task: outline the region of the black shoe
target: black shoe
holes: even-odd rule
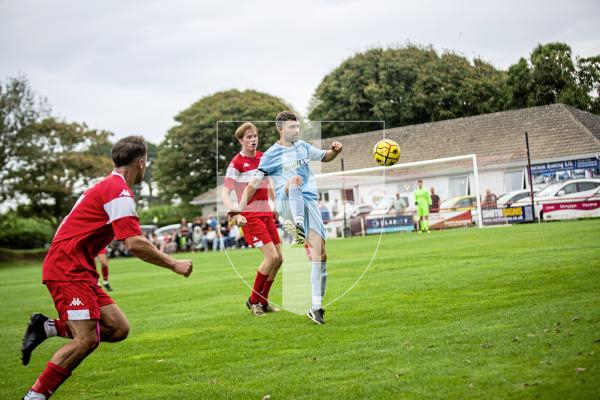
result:
[[[108,283],[104,283],[103,286],[105,290],[111,292],[109,291],[113,291],[113,290],[109,283],[107,282]]]
[[[33,350],[47,338],[44,328],[44,324],[49,318],[40,313],[34,313],[31,317],[22,342],[22,361],[23,365],[28,365]]]
[[[307,314],[308,317],[314,322],[318,324],[323,324],[325,323],[324,319],[324,315],[325,311],[321,309],[316,310],[310,309]]]
[[[247,303],[245,303],[248,309],[251,309],[252,307],[252,303],[250,301],[250,297],[249,297],[246,302]]]

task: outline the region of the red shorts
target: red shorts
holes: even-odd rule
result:
[[[98,254],[98,255],[107,254],[107,250],[105,246]]]
[[[87,281],[46,281],[45,283],[52,297],[59,315],[59,320],[100,320],[100,307],[114,303],[113,299],[95,282]]]
[[[277,244],[281,243],[277,228],[272,215],[267,216],[259,216],[247,218],[247,223],[243,226],[244,238],[248,244],[254,247],[259,248],[269,243]]]

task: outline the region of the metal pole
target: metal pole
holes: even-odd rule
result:
[[[537,218],[536,217],[536,216],[534,200],[533,185],[531,167],[530,150],[528,137],[528,133],[526,130],[525,134],[525,138],[527,155],[528,167],[527,165],[529,183],[530,189],[530,196],[532,209],[533,219],[534,223]]]
[[[473,156],[472,161],[473,165],[474,175],[474,180],[476,196],[477,212],[477,216],[478,228],[482,228],[483,224],[482,223],[482,215],[480,195],[479,181],[478,170],[476,159],[476,155],[474,153]]]
[[[343,237],[346,237],[347,231],[346,210],[345,204],[346,200],[346,195],[344,187],[344,180],[342,176],[342,199],[343,219]],[[341,170],[343,173],[344,169],[344,160],[345,159],[341,158]]]

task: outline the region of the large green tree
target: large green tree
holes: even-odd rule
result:
[[[5,187],[3,183],[6,178],[8,171],[12,170],[19,162],[15,154],[18,149],[28,144],[24,139],[22,132],[23,128],[35,122],[49,114],[50,108],[45,100],[36,94],[30,85],[28,80],[23,76],[19,76],[14,78],[8,78],[6,82],[0,82],[0,165],[2,165],[0,172],[0,198],[4,195]]]
[[[599,113],[600,79],[600,55],[587,58],[576,57],[574,61],[570,46],[564,43],[557,42],[553,43],[541,44],[534,48],[528,60],[521,58],[518,63],[511,66],[508,71],[509,108],[519,108],[527,106],[539,106],[561,102],[590,112]]]
[[[501,110],[506,105],[505,73],[478,58],[472,63],[464,57],[451,52],[445,52],[440,56],[433,48],[409,44],[403,47],[385,48],[374,48],[356,55],[345,61],[324,78],[316,90],[315,97],[325,102],[311,113],[310,120],[363,121],[385,121],[386,127],[392,127],[414,124]],[[381,128],[381,122],[353,124],[324,124],[322,135],[326,137]]]
[[[252,90],[241,91],[237,90],[229,90],[204,97],[176,116],[175,120],[178,124],[169,130],[164,140],[159,146],[154,175],[159,185],[161,197],[166,200],[180,199],[187,202],[197,195],[217,185],[217,176],[223,176],[228,162],[239,150],[239,144],[233,136],[236,128],[244,121],[273,121],[277,113],[285,108],[280,99],[270,95]],[[256,123],[259,129],[262,148],[265,149],[279,137],[273,122]]]
[[[109,146],[109,132],[89,129],[85,124],[63,122],[52,118],[46,118],[41,121],[29,124],[20,130],[19,139],[23,144],[13,149],[17,163],[9,170],[3,183],[6,190],[4,198],[10,198],[20,201],[27,200],[18,210],[23,214],[42,218],[50,221],[56,225],[69,212],[77,196],[95,179],[112,171],[112,163],[109,154],[102,155],[90,150]]]

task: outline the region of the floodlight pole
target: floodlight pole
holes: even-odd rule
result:
[[[532,173],[531,167],[530,150],[528,137],[528,133],[526,130],[525,135],[526,148],[528,165],[527,167],[530,189],[530,195],[532,210],[533,217],[533,221],[535,222],[537,218],[536,217],[533,188]]]

